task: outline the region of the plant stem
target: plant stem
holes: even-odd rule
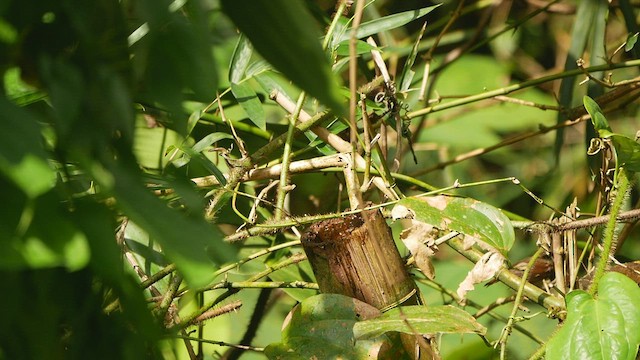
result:
[[[539,248],[534,254],[529,261],[525,270],[522,276],[522,279],[518,288],[514,302],[512,311],[510,315],[507,323],[503,330],[498,342],[500,345],[500,358],[503,359],[506,353],[506,346],[507,340],[510,335],[511,334],[517,312],[522,301],[525,286],[530,273],[537,259],[543,254],[545,250],[543,248]]]
[[[565,307],[563,299],[557,296],[551,295],[546,293],[537,287],[525,281],[523,293],[526,297],[550,310],[555,310],[562,309]],[[463,245],[462,240],[458,239],[451,239],[446,243],[459,253],[471,261],[475,263],[481,258],[483,254],[480,251],[473,248],[467,250]],[[498,276],[499,279],[508,286],[515,290],[519,289],[522,282],[520,277],[508,271],[501,271]]]
[[[593,72],[639,66],[640,60],[632,60],[624,62],[594,66],[582,69],[577,69],[556,74],[546,76],[501,88],[466,97],[441,104],[428,107],[415,111],[407,113],[405,118],[411,119],[422,115],[439,111],[491,98],[496,96],[509,94],[515,91],[539,85],[540,84],[558,79],[580,75],[585,71]]]
[[[292,143],[295,130],[296,123],[299,117],[306,95],[304,90],[299,96],[294,113],[288,117],[290,119],[283,151],[280,178],[278,188],[275,212],[274,217],[276,219],[282,219],[284,214],[286,195],[290,189],[289,184],[289,166],[291,162]]]
[[[248,171],[252,169],[254,165],[265,159],[268,155],[282,146],[286,141],[287,133],[279,136],[261,148],[252,155],[244,159],[240,160],[237,167],[235,167],[231,170],[226,184],[222,187],[214,191],[205,213],[205,218],[210,221],[214,219],[218,210],[228,198],[234,188],[244,177]],[[319,113],[313,117],[309,117],[304,121],[298,124],[295,129],[299,132],[303,132],[313,127],[325,119],[328,113]]]
[[[220,302],[238,292],[240,288],[225,286],[224,285],[228,283],[225,281],[206,288],[199,291],[203,291],[224,288],[229,288],[228,290],[218,296],[214,300],[210,301],[200,308],[184,317],[181,322],[173,326],[172,328],[182,329],[191,325],[192,325],[194,320]],[[298,253],[272,266],[265,270],[254,275],[247,279],[245,283],[254,283],[258,280],[280,269],[290,265],[298,263],[306,259],[305,254]]]
[[[592,283],[587,291],[592,295],[596,293],[598,284],[606,269],[612,251],[615,247],[616,233],[617,217],[622,207],[628,192],[630,183],[626,171],[622,168],[620,168],[617,175],[617,180],[615,186],[615,194],[613,194],[613,200],[610,208],[608,221],[603,233],[603,249],[597,264]]]
[[[261,290],[255,305],[254,310],[246,330],[239,344],[239,345],[250,346],[264,317],[267,312],[267,303],[272,292],[272,289],[268,288]],[[231,348],[222,356],[221,360],[236,360],[240,358],[245,349]]]

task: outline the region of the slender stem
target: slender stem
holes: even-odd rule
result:
[[[585,71],[593,72],[639,66],[640,60],[632,60],[624,62],[594,66],[583,69],[576,69],[546,76],[486,92],[470,96],[440,104],[428,107],[415,111],[407,113],[406,118],[411,119],[422,115],[439,111],[491,98],[496,96],[509,94],[515,91],[539,85],[543,83],[563,78],[580,75]]]
[[[152,285],[171,273],[176,270],[176,268],[175,264],[169,264],[167,266],[150,276],[145,279],[140,284],[141,288],[145,289]]]
[[[358,98],[357,93],[357,30],[360,25],[365,2],[364,0],[356,0],[355,12],[349,42],[349,87],[350,91],[349,116],[351,161],[345,170],[351,173],[345,175],[345,179],[352,180],[346,183],[346,188],[351,204],[351,208],[354,209],[363,206],[362,195],[356,170],[356,160],[359,156],[358,152],[356,111]]]
[[[205,213],[205,217],[210,221],[214,219],[217,212],[237,184],[243,179],[247,172],[252,169],[254,165],[265,159],[268,155],[282,146],[286,141],[287,133],[277,137],[250,156],[239,161],[238,165],[231,170],[226,184],[221,188],[214,191]],[[313,127],[318,123],[325,119],[328,113],[319,113],[313,117],[309,117],[304,121],[298,124],[295,129],[299,132],[303,132]]]
[[[177,328],[181,329],[192,325],[195,319],[196,319],[204,313],[227,298],[238,292],[240,288],[233,288],[229,288],[229,289],[214,299],[192,313],[185,316],[180,323],[176,324],[173,328]],[[300,262],[306,259],[305,255],[301,253],[298,253],[272,266],[267,269],[252,276],[245,281],[248,283],[252,283],[280,269]],[[225,281],[206,288],[201,290],[209,290],[225,288],[226,281]],[[180,295],[184,295],[183,291]]]
[[[327,49],[329,45],[332,38],[332,35],[338,23],[340,18],[346,7],[348,1],[340,1],[338,7],[335,12],[331,23],[324,38],[322,45],[323,49]]]
[[[609,257],[615,248],[617,217],[627,196],[627,193],[629,189],[630,182],[624,169],[619,169],[616,183],[615,192],[609,213],[609,218],[606,226],[603,232],[603,249],[597,262],[592,284],[589,287],[588,292],[592,295],[596,293],[598,284],[605,271],[607,265],[609,261]]]
[[[213,289],[219,289],[223,288],[230,289],[242,289],[246,288],[265,289],[288,288],[293,288],[314,290],[318,290],[319,288],[317,283],[314,283],[302,281],[271,281],[267,282],[251,281],[239,281],[237,282],[224,282],[216,285]]]
[[[221,341],[209,340],[200,338],[181,335],[175,335],[170,338],[177,338],[194,341],[222,346],[232,347],[250,351],[263,352],[264,348],[249,346],[234,344],[229,343]]]
[[[261,290],[248,325],[247,326],[244,334],[239,344],[246,346],[250,346],[257,333],[257,331],[262,321],[268,310],[268,302],[273,289],[268,288]],[[245,350],[245,349],[231,348],[222,356],[221,360],[236,360],[240,358]]]
[[[157,314],[159,318],[164,318],[168,310],[176,296],[180,285],[182,282],[182,278],[179,274],[175,274],[171,280],[167,290],[161,300],[157,308]]]
[[[550,310],[555,310],[562,309],[565,307],[563,299],[557,296],[547,294],[542,290],[535,286],[525,281],[523,293],[526,297]],[[465,248],[462,241],[458,239],[451,239],[446,243],[469,260],[475,263],[481,258],[483,254],[480,251],[473,248],[469,249]],[[501,271],[498,276],[501,281],[513,289],[518,289],[522,282],[522,278],[508,271]]]
[[[280,176],[277,195],[276,206],[274,215],[275,219],[282,219],[284,213],[286,196],[290,189],[289,184],[289,166],[291,162],[292,143],[295,130],[296,123],[299,117],[306,95],[304,91],[300,95],[293,114],[289,116],[290,120],[283,152]]]
[[[257,258],[271,253],[282,249],[294,246],[300,245],[300,240],[294,240],[267,248],[250,255],[236,262],[223,267],[219,269],[214,273],[214,277],[221,275],[248,262]]]
[[[477,319],[481,316],[487,315],[498,321],[507,323],[507,318],[493,311],[493,307],[484,307],[470,299],[468,297],[465,301],[467,305],[479,310],[472,316]],[[416,280],[450,297],[459,304],[461,300],[455,292],[448,289],[436,282],[426,279],[418,279]],[[526,336],[537,343],[541,345],[544,341],[528,330],[516,324],[515,323],[514,329]],[[502,298],[502,301],[496,301],[494,305],[504,304],[509,302],[508,298]]]
[[[543,248],[539,248],[534,254],[529,261],[527,266],[522,276],[522,279],[518,288],[511,313],[508,321],[502,332],[502,333],[498,342],[501,350],[500,355],[503,360],[506,353],[506,346],[507,340],[511,333],[513,328],[517,312],[522,301],[525,287],[528,278],[532,268],[533,268],[536,261],[545,251]]]

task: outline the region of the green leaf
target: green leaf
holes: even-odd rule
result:
[[[25,110],[17,107],[0,97],[0,171],[13,181],[28,197],[35,198],[54,187],[56,175],[47,160],[47,155],[42,145],[43,141],[38,123],[38,118]]]
[[[235,259],[235,249],[223,241],[223,235],[218,228],[207,224],[202,217],[188,216],[168,207],[166,203],[152,195],[141,183],[132,170],[113,166],[112,170],[115,182],[111,191],[115,197],[119,206],[128,217],[144,229],[154,240],[158,241],[168,258],[175,263],[187,282],[193,287],[201,287],[212,281],[215,264],[221,264]],[[203,209],[192,209],[197,212]]]
[[[400,92],[408,90],[410,86],[415,73],[412,69],[413,66],[418,53],[420,43],[426,29],[426,22],[421,29],[407,58],[399,81],[400,85],[399,90]]]
[[[603,129],[610,132],[612,131],[605,116],[604,116],[600,107],[595,101],[588,96],[583,96],[583,103],[585,108],[591,117],[594,128],[600,133]]]
[[[240,35],[232,56],[231,62],[229,68],[229,81],[232,83],[240,83],[243,79],[253,52],[252,46],[245,36]]]
[[[345,112],[344,104],[339,93],[339,86],[333,74],[329,63],[320,43],[319,31],[313,25],[315,21],[302,1],[272,0],[222,0],[222,5],[225,12],[251,42],[254,48],[279,71],[289,78],[292,82],[329,107],[338,112]]]
[[[440,195],[431,197],[413,198],[407,198],[400,200],[394,208],[394,213],[400,205],[412,211],[416,220],[429,224],[441,229],[453,230],[478,239],[492,246],[504,254],[511,248],[515,240],[515,234],[510,220],[498,209],[488,204],[472,199]]]
[[[625,136],[617,134],[609,134],[605,137],[611,139],[615,148],[618,161],[618,165],[629,171],[636,172],[640,172],[640,144],[637,142]]]
[[[214,132],[204,137],[193,146],[192,149],[193,151],[198,153],[204,151],[208,147],[217,142],[224,139],[233,139],[233,136],[229,134],[220,132]]]
[[[279,269],[268,276],[274,281],[283,281],[288,282],[304,280],[304,281],[315,282],[315,278],[309,262],[305,261],[297,264],[294,266],[289,266]],[[305,299],[317,294],[315,290],[288,288],[283,289],[283,291],[297,301],[301,302]]]
[[[366,359],[368,354],[380,349],[388,338],[384,336],[370,340],[355,340],[353,332],[353,327],[359,320],[368,319],[380,314],[379,310],[372,306],[356,299],[336,294],[321,294],[306,299],[292,310],[290,314],[290,321],[283,330],[282,337],[282,342],[271,344],[265,349],[265,353],[269,359],[339,359]]]
[[[176,132],[165,127],[157,127],[153,128],[141,127],[137,127],[134,133],[134,138],[133,151],[139,164],[145,168],[154,169],[160,169],[166,161],[163,157],[164,152],[170,147],[175,147],[183,142],[182,137]]]
[[[373,46],[362,40],[358,40],[356,44],[356,54],[358,55],[371,52],[371,50],[380,49],[374,46]],[[336,50],[336,54],[342,56],[349,56],[350,54],[349,46],[347,43],[343,43],[338,46]]]
[[[250,85],[245,82],[240,83],[231,83],[231,89],[234,96],[251,121],[262,130],[266,130],[266,116],[261,102],[256,93]]]
[[[594,298],[586,292],[578,290],[571,293],[567,296],[567,317],[563,326],[548,343],[546,354],[547,359],[573,359],[596,360],[613,359],[630,360],[635,359],[640,341],[640,308],[636,300],[640,297],[640,289],[635,282],[622,274],[611,272],[604,275],[598,287],[598,299]]]
[[[140,4],[143,10],[141,14],[146,16],[143,20],[147,21],[149,28],[149,32],[143,40],[133,48],[135,52],[134,59],[145,59],[144,77],[146,96],[159,103],[175,114],[180,114],[182,110],[182,102],[185,98],[183,92],[186,88],[191,90],[196,100],[209,102],[215,95],[217,80],[216,67],[207,35],[209,31],[203,16],[204,11],[199,8],[200,2],[185,2],[185,12],[170,12],[170,1],[144,0]],[[185,134],[187,130],[186,118],[177,117],[175,127],[181,134]],[[189,14],[189,19],[183,15],[187,10]]]
[[[627,38],[625,48],[625,52],[628,52],[632,50],[637,42],[639,33],[635,33],[633,34],[629,34]]]
[[[583,58],[583,54],[590,36],[597,22],[596,16],[600,13],[600,1],[581,1],[577,3],[577,11],[571,33],[571,39],[563,71],[568,71],[577,69],[577,60]],[[574,91],[576,76],[562,79],[559,92],[559,105],[565,108],[571,108],[574,104]],[[564,141],[564,128],[559,128],[557,132],[555,147],[556,160],[559,156],[560,149]],[[558,123],[566,120],[563,114],[558,113],[557,120]]]
[[[486,328],[480,324],[468,313],[458,308],[448,305],[443,306],[407,306],[392,309],[386,312],[381,316],[376,318],[359,322],[354,325],[354,334],[357,339],[369,339],[392,331],[413,334],[417,333],[422,334],[453,333],[475,333],[483,335],[486,333]]]
[[[18,224],[18,234],[13,234],[12,238],[0,242],[0,269],[19,269],[32,268],[37,269],[58,267],[62,266],[71,271],[79,270],[86,266],[90,258],[90,251],[86,236],[69,220],[69,210],[61,202],[53,190],[39,197],[31,203],[26,204],[22,211],[21,223]]]
[[[397,28],[424,16],[439,6],[440,4],[431,6],[415,10],[411,10],[387,16],[377,19],[362,23],[358,28],[355,36],[360,39],[385,31]],[[335,45],[345,41],[348,41],[350,37],[350,29],[345,29],[334,41]]]

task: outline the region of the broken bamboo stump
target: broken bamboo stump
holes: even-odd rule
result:
[[[302,238],[302,245],[312,267],[321,292],[339,294],[359,299],[383,311],[401,305],[416,305],[421,303],[416,285],[409,275],[393,239],[391,230],[379,210],[369,210],[361,213],[323,221],[311,225]],[[401,337],[406,351],[414,358],[425,359],[432,358],[430,346],[420,346],[423,350],[417,355],[416,337],[412,335],[402,335]],[[426,345],[425,340],[420,340],[421,345]]]

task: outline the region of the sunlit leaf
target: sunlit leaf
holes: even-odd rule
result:
[[[425,22],[415,41],[410,53],[407,57],[399,82],[400,84],[399,91],[404,91],[408,90],[411,84],[413,77],[416,73],[412,69],[413,66],[418,53],[418,49],[423,36],[426,29],[426,22]]]
[[[392,30],[424,16],[432,11],[440,5],[436,5],[414,10],[407,11],[390,15],[360,24],[356,33],[356,37],[360,39],[385,31]],[[334,39],[334,43],[337,44],[346,41],[350,38],[350,29],[346,29],[341,34]]]
[[[287,282],[304,280],[303,281],[315,282],[315,278],[309,262],[305,261],[300,263],[295,266],[288,266],[280,269],[271,274],[270,277],[273,281],[283,281]],[[281,289],[287,294],[297,301],[301,302],[308,298],[317,294],[317,292],[313,290],[291,288]]]
[[[31,197],[35,197],[51,189],[55,183],[55,174],[48,162],[46,153],[42,146],[42,140],[37,118],[28,112],[8,102],[4,98],[0,98],[0,171],[18,185],[24,193]]]
[[[240,35],[232,56],[231,62],[229,68],[229,81],[232,83],[238,83],[242,81],[249,64],[253,51],[251,44],[244,35]]]
[[[639,33],[635,33],[633,34],[629,34],[629,37],[628,35],[625,47],[625,52],[628,52],[632,50],[637,42]]]
[[[354,334],[357,339],[370,339],[392,331],[413,334],[417,333],[422,334],[455,333],[469,333],[486,334],[486,328],[480,324],[468,313],[463,310],[449,305],[443,306],[406,306],[392,309],[384,313],[382,316],[372,319],[361,321],[354,325]]]
[[[581,359],[590,360],[619,359],[630,360],[635,359],[640,341],[640,308],[636,302],[640,295],[640,289],[634,281],[619,273],[611,272],[604,275],[598,287],[598,297],[594,298],[586,292],[578,290],[567,295],[567,317],[562,327],[547,344],[546,355],[548,359]]]
[[[222,5],[225,12],[251,42],[254,48],[268,61],[294,83],[324,104],[338,112],[344,112],[344,107],[337,82],[331,71],[330,65],[320,43],[319,30],[312,25],[315,21],[302,1],[272,0],[222,0]]]
[[[374,49],[378,49],[378,48],[371,45],[364,41],[358,40],[356,44],[356,54],[359,55],[366,53],[368,53],[372,50]],[[339,45],[338,46],[336,50],[336,54],[342,56],[349,56],[350,52],[349,48],[349,44],[344,43]]]
[[[60,267],[65,267],[72,271],[80,270],[87,265],[91,256],[86,235],[76,227],[68,218],[69,210],[62,205],[54,192],[48,192],[26,206],[22,211],[23,220],[27,221],[23,229],[18,228],[19,234],[13,234],[12,238],[0,242],[0,269],[24,269],[31,268],[36,269]]]
[[[610,132],[612,131],[599,105],[592,99],[588,96],[584,96],[583,101],[585,108],[591,117],[593,125],[598,132],[605,130]]]
[[[195,144],[192,148],[193,151],[198,153],[204,151],[208,147],[221,140],[226,139],[233,139],[233,136],[229,134],[220,132],[214,132],[204,137]]]
[[[265,353],[269,359],[366,359],[368,354],[376,354],[386,348],[382,346],[390,340],[384,336],[369,340],[355,340],[353,326],[360,320],[368,319],[380,314],[379,310],[372,306],[356,299],[336,294],[321,294],[306,299],[293,309],[282,333],[282,342],[271,344],[265,349]]]
[[[160,244],[166,255],[171,261],[175,263],[187,282],[194,287],[200,287],[209,283],[213,278],[213,273],[216,265],[235,259],[235,249],[223,241],[223,235],[216,227],[208,225],[201,217],[189,217],[169,207],[161,200],[155,197],[142,186],[134,174],[121,168],[114,168],[115,182],[112,191],[117,201],[118,205],[127,216],[148,232],[150,236]]]
[[[240,83],[231,83],[231,89],[234,96],[251,121],[262,130],[266,130],[266,116],[261,102],[253,88],[246,82]]]
[[[488,204],[473,199],[447,196],[439,196],[416,198],[406,198],[399,201],[394,209],[400,206],[406,207],[413,212],[415,220],[430,224],[438,228],[456,231],[475,238],[488,244],[500,251],[504,254],[511,248],[515,240],[515,234],[511,222],[500,210]]]

